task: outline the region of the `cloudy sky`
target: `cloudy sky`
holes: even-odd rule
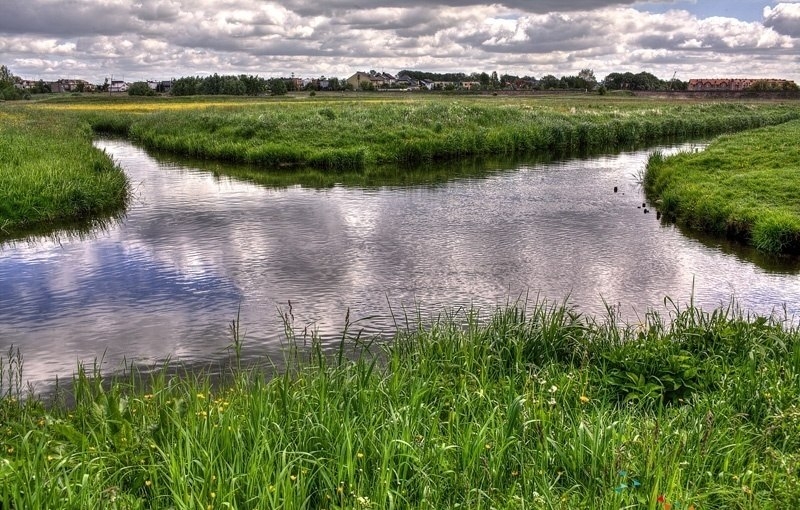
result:
[[[800,80],[800,0],[497,0],[496,4],[473,0],[175,0],[4,0],[0,20],[0,64],[6,64],[14,74],[30,79],[81,78],[97,83],[110,76],[128,81],[221,73],[245,73],[265,76],[348,76],[357,70],[380,70],[395,73],[403,68],[439,72],[494,72],[540,77],[547,74],[573,75],[583,68],[592,68],[599,79],[612,72],[650,72],[664,79],[702,77],[773,77]]]

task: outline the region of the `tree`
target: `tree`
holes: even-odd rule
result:
[[[490,82],[490,86],[492,90],[496,90],[500,88],[501,86],[501,82],[496,71],[493,71],[491,75]]]
[[[7,66],[3,65],[0,68],[0,83],[5,83],[9,82],[13,83],[14,79],[14,75],[11,72]]]
[[[244,86],[245,94],[252,96],[260,95],[265,93],[267,89],[267,81],[257,76],[243,74],[239,76],[239,80]]]
[[[287,87],[286,83],[283,78],[273,78],[268,81],[268,86],[271,95],[275,96],[280,95],[285,95],[287,92]]]
[[[133,82],[128,89],[128,95],[133,96],[152,96],[156,94],[150,87],[148,83],[140,81],[138,82]]]
[[[198,84],[200,79],[196,77],[181,77],[173,82],[170,93],[174,96],[186,96],[198,94]]]
[[[5,65],[1,65],[0,68],[0,99],[7,100],[21,99],[22,95],[20,91],[16,86],[16,81],[15,77]]]
[[[586,68],[581,70],[578,74],[577,78],[585,83],[584,84],[583,88],[590,90],[594,89],[598,83],[596,78],[592,69]]]
[[[40,79],[31,89],[31,92],[35,94],[49,93],[53,92],[51,86]]]
[[[560,84],[560,80],[552,75],[546,75],[541,78],[539,83],[541,90],[546,90],[559,88]]]

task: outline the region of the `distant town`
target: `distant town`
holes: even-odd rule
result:
[[[346,78],[320,76],[315,78],[285,77],[267,79],[251,75],[218,75],[184,77],[167,80],[151,80],[131,82],[107,78],[101,83],[92,83],[82,79],[34,80],[14,76],[4,65],[0,74],[0,83],[13,84],[13,90],[7,90],[4,97],[0,85],[0,98],[11,99],[33,94],[56,93],[98,93],[140,95],[168,94],[177,96],[202,94],[211,95],[279,95],[293,91],[440,91],[596,91],[602,94],[608,91],[694,91],[698,92],[721,91],[739,92],[750,91],[798,91],[798,86],[792,81],[780,79],[698,78],[682,81],[677,79],[663,80],[649,73],[611,73],[601,80],[597,79],[591,69],[583,69],[577,75],[557,77],[548,75],[539,78],[493,73],[439,73],[405,70],[395,75],[381,71],[358,71]]]

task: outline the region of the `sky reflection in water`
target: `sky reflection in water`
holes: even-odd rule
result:
[[[269,189],[172,164],[161,164],[125,141],[98,141],[124,168],[138,193],[124,221],[88,237],[13,243],[0,247],[0,347],[18,346],[25,357],[26,377],[37,382],[74,373],[77,362],[103,358],[108,369],[118,368],[123,358],[151,363],[168,358],[190,364],[203,364],[225,356],[229,341],[228,326],[240,307],[247,359],[280,354],[283,329],[280,313],[291,299],[296,328],[315,330],[329,340],[339,335],[349,307],[351,319],[371,317],[356,324],[368,334],[392,332],[394,322],[389,306],[400,316],[404,307],[428,319],[455,307],[477,306],[487,313],[496,306],[525,296],[572,302],[582,313],[603,314],[605,302],[618,307],[631,322],[652,307],[663,312],[665,295],[685,304],[691,298],[706,309],[728,303],[733,295],[744,309],[766,314],[785,305],[791,314],[800,311],[800,279],[795,266],[775,265],[763,270],[729,247],[686,237],[675,227],[661,225],[653,214],[644,214],[636,175],[644,166],[648,151],[546,164],[525,165],[478,179],[460,179],[432,186],[362,189],[338,187],[320,190],[297,187]]]

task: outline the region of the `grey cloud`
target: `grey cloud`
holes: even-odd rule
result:
[[[764,25],[773,29],[779,33],[796,38],[800,38],[800,3],[778,3],[774,8],[766,7],[764,11]]]
[[[0,20],[0,33],[17,34],[42,34],[61,37],[80,36],[90,34],[117,34],[136,29],[139,25],[138,21],[130,15],[127,9],[117,4],[106,5],[102,4],[72,2],[68,3],[49,0],[34,0],[26,2],[12,2],[8,5],[3,5]]]
[[[173,21],[177,19],[181,11],[181,7],[180,3],[169,0],[143,0],[134,4],[131,8],[131,13],[135,15],[138,19],[145,21]]]
[[[345,12],[383,7],[422,7],[429,8],[438,6],[464,8],[487,5],[487,2],[479,0],[435,0],[431,2],[424,0],[331,0],[324,2],[317,0],[291,0],[283,4],[288,8],[302,15],[329,15],[338,16]],[[588,10],[593,10],[605,7],[636,4],[637,0],[502,0],[494,3],[507,8],[530,13],[541,13]]]

